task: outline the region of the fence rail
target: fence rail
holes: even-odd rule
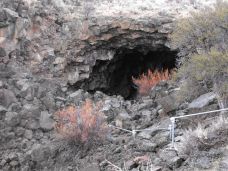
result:
[[[151,131],[156,130],[156,128],[152,129],[134,129],[130,130],[119,127],[112,125],[109,124],[108,126],[112,127],[116,129],[122,130],[123,131],[128,132],[132,134],[133,138],[135,138],[137,132],[147,131]],[[165,130],[169,131],[169,128],[158,128],[157,126],[157,130]]]
[[[176,148],[174,147],[175,143],[174,145],[175,141],[175,121],[178,119],[189,117],[201,115],[207,114],[220,112],[227,111],[228,111],[228,108],[223,108],[225,109],[222,109],[210,111],[195,113],[181,116],[173,117],[170,118],[171,124],[169,127],[170,131],[171,141],[171,148]]]
[[[175,123],[177,119],[183,119],[181,118],[191,117],[195,116],[208,114],[213,113],[221,112],[226,111],[228,111],[228,108],[224,108],[224,109],[215,110],[203,112],[195,113],[181,116],[171,117],[170,119],[171,123],[168,128],[161,128],[157,127],[158,130],[166,130],[170,132],[171,146],[171,148],[176,148],[174,147],[175,143]],[[127,132],[132,134],[133,138],[135,138],[137,132],[148,131],[156,130],[154,129],[156,128],[152,129],[134,129],[130,130],[115,126],[110,124],[111,125],[107,125],[109,126],[115,129],[116,129]]]

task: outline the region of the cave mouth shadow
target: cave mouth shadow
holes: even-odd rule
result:
[[[169,48],[165,47],[155,51],[142,52],[141,49],[126,49],[122,48],[117,50],[115,55],[112,60],[108,61],[97,60],[89,79],[87,81],[85,88],[89,92],[93,93],[98,90],[103,92],[108,95],[120,95],[127,99],[135,99],[137,92],[137,88],[132,81],[132,77],[137,78],[143,73],[147,73],[148,69],[155,70],[163,70],[168,69],[170,70],[175,68],[176,64],[177,55],[177,51],[171,51]]]

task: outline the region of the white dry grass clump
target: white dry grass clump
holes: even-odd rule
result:
[[[211,6],[212,6],[212,4],[216,3],[216,0],[193,0],[181,0],[123,0],[98,0],[97,2],[98,6],[96,6],[96,11],[97,15],[105,15],[109,16],[113,15],[124,14],[127,16],[136,17],[148,16],[152,16],[158,14],[158,12],[164,11],[165,13],[174,14],[185,16],[188,15],[189,11],[193,11],[196,7]]]
[[[220,116],[209,126],[207,127],[201,124],[199,124],[197,128],[193,129],[189,129],[184,132],[182,137],[180,143],[178,143],[177,148],[180,154],[185,155],[190,155],[194,152],[198,151],[199,149],[199,147],[203,147],[203,146],[211,148],[213,148],[214,145],[219,143],[220,142],[227,141],[228,139],[221,133],[228,132],[228,118],[226,118],[222,116]],[[214,138],[209,138],[212,137]]]
[[[201,10],[197,8],[202,8],[206,6],[213,6],[216,2],[216,0],[50,0],[53,8],[58,7],[56,8],[61,9],[61,13],[63,13],[65,18],[69,20],[83,17],[80,15],[89,15],[89,17],[96,17],[103,16],[114,17],[123,16],[138,19],[144,17],[151,17],[149,16],[155,17],[162,13],[171,15],[176,16],[188,16],[190,11]],[[41,0],[21,0],[24,2],[30,7],[35,6],[33,5],[41,3]]]
[[[31,6],[32,3],[35,3],[39,0],[22,0],[23,2],[28,4],[28,6]]]

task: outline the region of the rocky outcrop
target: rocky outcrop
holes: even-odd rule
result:
[[[20,62],[30,68],[32,72],[45,77],[60,77],[65,79],[67,83],[74,84],[89,77],[97,60],[111,60],[117,52],[123,49],[137,49],[145,53],[167,47],[169,48],[168,36],[172,31],[173,25],[173,21],[180,16],[184,16],[190,11],[197,10],[203,7],[207,3],[203,2],[192,3],[187,1],[177,2],[156,1],[152,2],[137,3],[137,11],[134,12],[135,2],[128,1],[119,3],[115,2],[111,3],[104,2],[80,2],[62,1],[64,0],[46,2],[45,0],[23,1],[13,0],[9,2],[1,2],[1,27],[0,32],[1,38],[0,42],[2,47],[1,54],[5,56],[5,62],[10,58]],[[107,7],[110,11],[106,12]]]

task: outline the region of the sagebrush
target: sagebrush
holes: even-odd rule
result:
[[[213,49],[207,53],[199,54],[192,55],[190,59],[179,68],[177,75],[186,81],[182,84],[182,88],[189,92],[189,94],[195,94],[194,90],[199,89],[199,93],[201,88],[201,90],[210,91],[214,91],[217,95],[220,107],[223,108],[227,106],[228,105],[227,101],[228,97],[228,70],[227,65],[228,67],[228,52],[221,52],[215,49]]]
[[[219,1],[213,8],[207,8],[198,13],[193,13],[190,17],[181,19],[177,22],[176,26],[172,35],[171,36],[171,40],[173,48],[178,48],[180,51],[179,55],[182,57],[186,57],[195,53],[208,52],[212,47],[216,47],[220,51],[226,50],[228,47],[228,33],[227,35],[228,27],[228,2],[223,1]]]
[[[217,94],[217,97],[220,108],[228,107],[228,72],[227,68],[228,64],[228,18],[228,3],[224,1],[221,1],[216,4],[214,8],[208,9],[199,13],[195,13],[190,17],[181,19],[177,24],[176,28],[171,36],[172,44],[175,48],[179,49],[179,54],[180,58],[179,63],[177,74],[177,78],[181,81],[181,90],[180,92],[181,96],[188,100],[191,100],[202,93],[206,92],[213,91]]]
[[[105,140],[107,134],[108,128],[104,115],[101,111],[101,105],[99,104],[95,104],[90,100],[87,99],[82,105],[77,107],[75,106],[70,106],[55,113],[57,119],[56,124],[56,131],[67,141],[72,142],[77,145],[88,146],[93,145],[97,143],[99,143]]]

